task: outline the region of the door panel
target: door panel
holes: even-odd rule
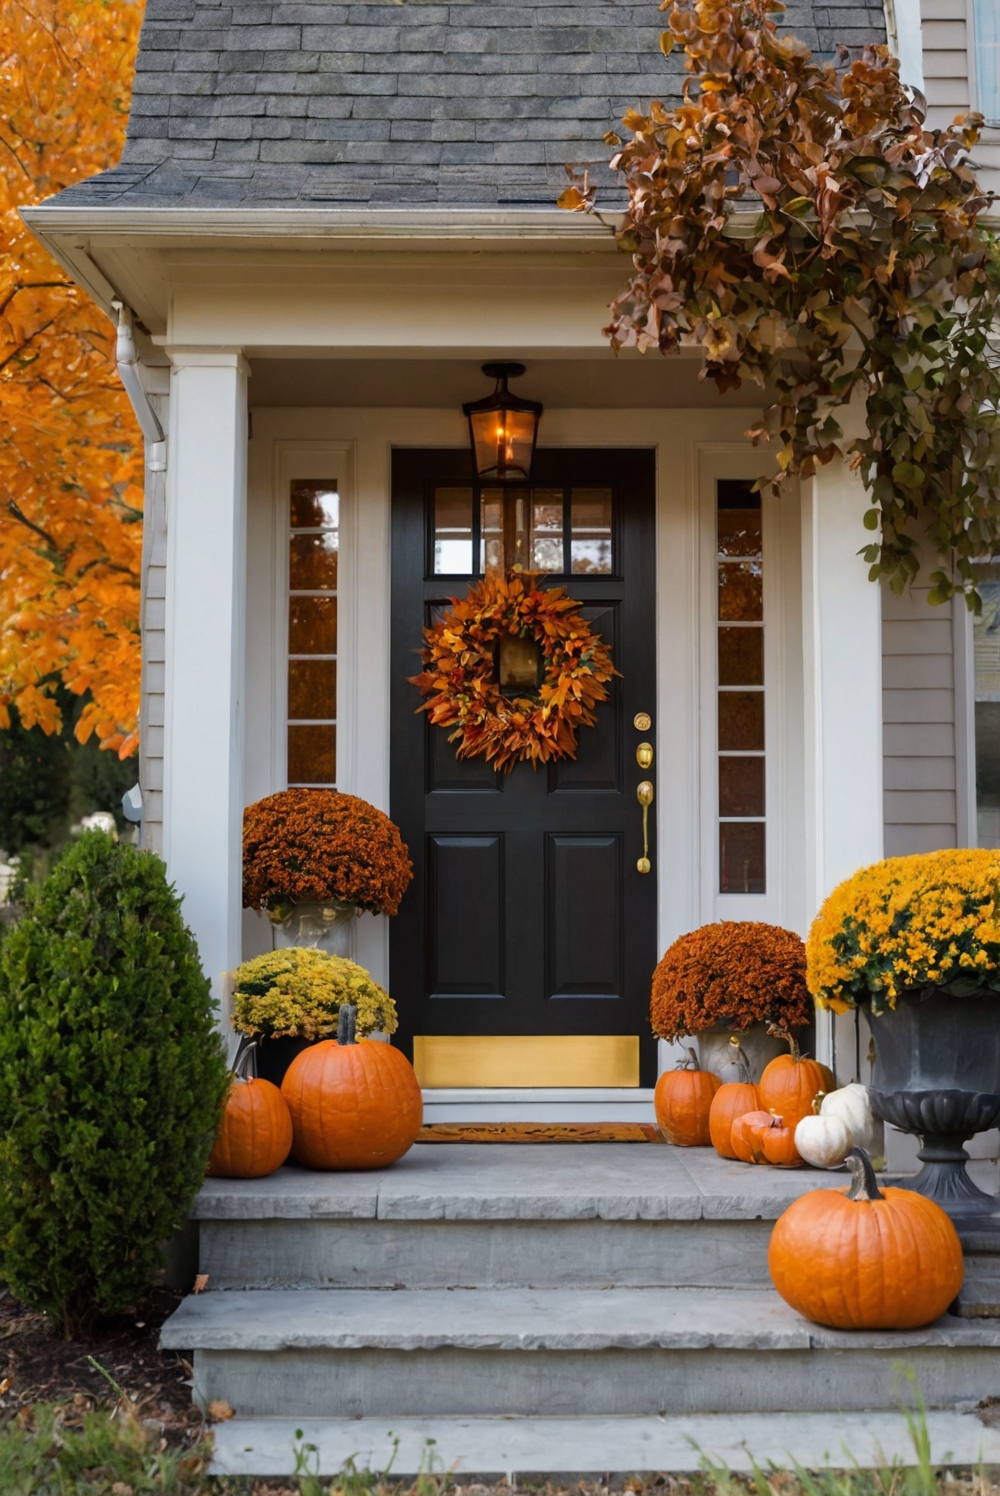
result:
[[[453,1039],[460,1055],[475,1036],[543,1037],[632,1036],[639,1046],[639,1077],[645,1086],[655,1081],[655,1046],[648,1023],[649,983],[656,958],[656,857],[653,820],[650,824],[651,875],[637,873],[643,833],[635,786],[657,772],[639,770],[634,749],[647,736],[632,725],[638,711],[655,717],[654,460],[652,452],[612,450],[540,450],[524,509],[532,516],[531,553],[565,569],[549,574],[551,585],[564,585],[611,647],[619,672],[593,726],[579,731],[577,758],[537,769],[520,763],[505,777],[481,760],[458,762],[447,731],[428,726],[417,690],[406,679],[417,672],[422,624],[440,615],[450,596],[464,596],[473,575],[442,571],[480,560],[495,521],[495,493],[488,493],[483,509],[467,451],[419,449],[393,454],[391,811],[414,858],[415,878],[390,929],[390,986],[400,1012],[399,1042],[409,1050],[415,1037]],[[504,1067],[477,1063],[476,1074],[499,1074]],[[624,1074],[618,1058],[609,1070],[591,1073]]]

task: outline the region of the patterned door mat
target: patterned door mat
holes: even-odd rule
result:
[[[418,1134],[417,1141],[427,1143],[604,1143],[609,1142],[664,1143],[665,1139],[655,1125],[638,1123],[513,1123],[442,1123],[425,1125]]]

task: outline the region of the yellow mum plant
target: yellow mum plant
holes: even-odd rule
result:
[[[232,1019],[234,1027],[244,1034],[271,1037],[294,1036],[314,1040],[336,1036],[340,1004],[349,1003],[357,1007],[357,1034],[364,1036],[377,1029],[392,1034],[398,1025],[395,1003],[363,967],[347,959],[318,949],[296,947],[273,951],[244,962],[235,973]]]
[[[895,1007],[897,997],[906,990],[934,987],[959,996],[1000,987],[1000,850],[964,849],[888,859],[861,870],[830,893],[812,924],[807,943],[807,983],[818,1005],[842,1012],[864,1001],[877,1014]]]

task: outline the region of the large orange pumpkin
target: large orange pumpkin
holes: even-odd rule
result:
[[[749,1069],[741,1050],[736,1062],[741,1079],[722,1084],[713,1098],[709,1114],[710,1141],[720,1155],[734,1160],[738,1155],[733,1146],[732,1135],[733,1123],[747,1113],[761,1108],[761,1100],[757,1086],[751,1082]]]
[[[771,1025],[769,1032],[782,1038],[789,1044],[790,1054],[777,1056],[764,1068],[759,1087],[762,1106],[780,1115],[792,1131],[802,1118],[811,1115],[815,1096],[828,1088],[829,1069],[808,1057],[801,1055],[797,1040],[786,1030]]]
[[[216,1140],[209,1158],[206,1172],[209,1176],[257,1178],[269,1175],[286,1161],[292,1145],[292,1123],[288,1107],[279,1089],[267,1080],[248,1076],[246,1070],[257,1045],[251,1042],[238,1057]]]
[[[776,1290],[792,1307],[811,1321],[841,1329],[914,1329],[928,1324],[945,1312],[961,1289],[964,1273],[961,1244],[952,1221],[936,1203],[913,1191],[891,1187],[879,1192],[868,1155],[855,1147],[847,1157],[855,1179],[848,1193],[823,1190],[802,1195],[777,1219],[769,1247],[769,1267]]]
[[[688,1049],[689,1058],[672,1071],[665,1072],[658,1078],[654,1093],[654,1109],[658,1125],[669,1143],[678,1146],[706,1146],[710,1144],[709,1115],[712,1099],[721,1086],[720,1080],[710,1072],[700,1070],[693,1050]]]
[[[411,1064],[400,1051],[383,1042],[355,1038],[356,1009],[347,1003],[340,1008],[337,1039],[320,1042],[297,1055],[286,1073],[281,1089],[291,1114],[294,1134],[293,1152],[297,1161],[309,1167],[340,1170],[372,1169],[395,1163],[411,1147],[422,1124],[422,1094]]]

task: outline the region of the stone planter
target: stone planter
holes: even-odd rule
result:
[[[962,1144],[974,1134],[994,1127],[1000,1119],[1000,994],[989,992],[960,997],[931,988],[900,994],[895,1009],[880,1015],[867,1014],[875,1047],[875,1069],[870,1095],[875,1116],[923,1139],[919,1155],[924,1167],[917,1176],[895,1181],[934,1200],[955,1218],[996,1213],[1000,1201],[976,1188],[965,1169],[969,1156]]]
[[[721,1026],[699,1033],[697,1037],[701,1068],[725,1079],[733,1078],[723,1072],[732,1062],[731,1037],[735,1033],[747,1057],[753,1082],[758,1083],[764,1068],[771,1060],[788,1051],[788,1046],[782,1040],[767,1033],[767,1024],[760,1022],[744,1030]]]
[[[266,911],[272,930],[273,949],[282,949],[295,947],[320,949],[349,959],[353,957],[353,931],[357,908],[354,904],[339,903],[317,904],[301,903]]]

